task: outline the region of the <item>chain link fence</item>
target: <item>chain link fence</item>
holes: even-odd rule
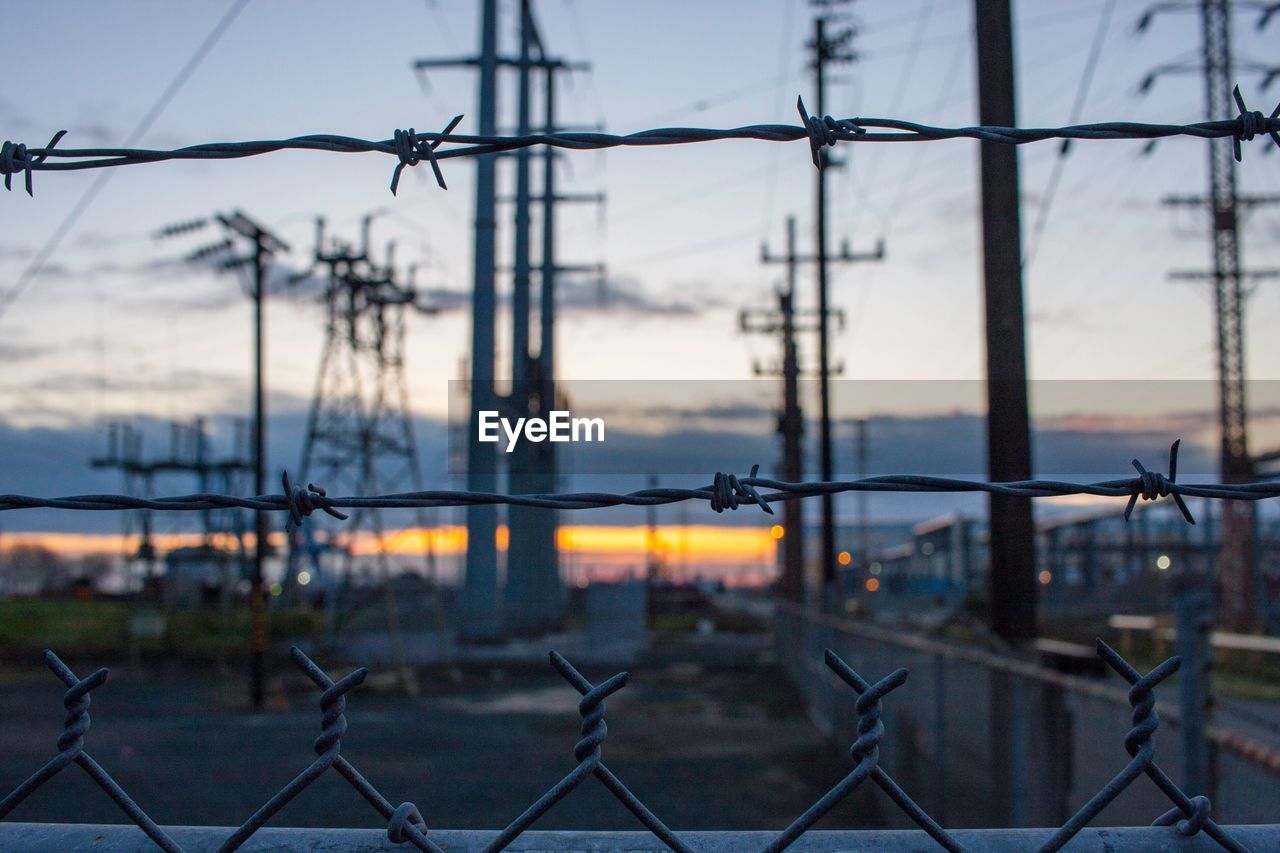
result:
[[[851,770],[781,832],[677,832],[666,825],[604,762],[605,699],[625,687],[630,675],[624,671],[594,683],[554,651],[549,663],[580,696],[581,738],[572,746],[573,769],[499,831],[431,831],[422,808],[407,800],[396,806],[342,751],[347,698],[369,675],[363,667],[335,680],[296,647],[291,658],[320,692],[320,733],[314,743],[315,758],[235,829],[208,827],[160,827],[86,750],[91,692],[107,683],[106,668],[80,678],[51,651],[44,656],[47,667],[65,684],[63,730],[54,756],[0,801],[0,820],[64,770],[76,764],[114,801],[134,827],[79,826],[72,824],[0,824],[0,850],[23,852],[73,849],[194,851],[279,850],[389,850],[410,845],[424,851],[579,850],[842,850],[1057,851],[1070,843],[1072,850],[1191,850],[1280,850],[1280,825],[1224,826],[1214,819],[1209,797],[1186,795],[1156,762],[1154,736],[1160,724],[1153,690],[1178,670],[1179,660],[1171,657],[1144,676],[1101,642],[1098,657],[1132,687],[1127,693],[990,654],[907,638],[786,608],[780,613],[778,635],[786,668],[801,685],[820,724],[851,738]],[[382,820],[381,830],[266,828],[292,800],[332,769]],[[531,832],[541,817],[592,777],[630,812],[647,832]],[[858,789],[882,790],[914,831],[824,832],[813,828]],[[1276,819],[1275,781],[1239,772],[1223,795],[1232,821]],[[1111,823],[1157,818],[1151,826],[1125,830],[1089,826],[1105,810]],[[1004,829],[964,831],[943,827],[986,822],[994,807]],[[873,683],[851,668],[837,648],[869,671],[889,673]],[[1131,726],[1125,731],[1123,707],[1131,707]],[[1248,772],[1262,773],[1258,762],[1245,762]],[[915,679],[899,663],[913,664]]]
[[[816,663],[827,648],[872,673],[905,666],[912,676],[896,694],[881,764],[912,791],[935,818],[949,826],[1054,826],[1063,824],[1092,794],[1106,786],[1131,737],[1130,695],[1110,672],[1097,671],[1097,677],[1067,674],[1035,663],[970,646],[891,630],[846,618],[813,613],[794,604],[779,602],[776,631],[779,660],[803,694],[815,722],[842,742],[857,732],[857,712],[849,692]],[[1209,727],[1206,733],[1217,768],[1215,790],[1201,792],[1212,802],[1214,816],[1233,823],[1280,822],[1280,752],[1221,728]],[[1146,825],[1168,808],[1168,798],[1158,785],[1135,783],[1106,808],[1107,821],[1114,825]],[[1160,764],[1176,771],[1183,761],[1178,709],[1158,703]]]

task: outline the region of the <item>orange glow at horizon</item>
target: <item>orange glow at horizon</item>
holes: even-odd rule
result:
[[[776,557],[777,541],[768,528],[703,525],[665,525],[657,527],[652,536],[645,525],[563,525],[556,531],[559,548],[567,554],[612,555],[642,555],[653,551],[691,563],[716,564],[771,563]],[[142,537],[138,535],[8,531],[4,537],[4,547],[41,546],[65,557],[81,557],[93,553],[136,554]],[[465,526],[452,525],[429,528],[407,528],[385,532],[381,544],[389,555],[419,555],[429,551],[440,556],[464,556],[467,538]],[[155,534],[150,538],[160,553],[201,545],[205,538],[198,532],[174,534]],[[352,554],[366,556],[379,553],[379,541],[371,535],[361,533],[350,541]],[[509,545],[509,532],[505,524],[497,529],[496,543],[503,552]],[[271,532],[268,542],[278,550],[287,547],[283,532]],[[232,536],[215,537],[215,546],[233,549],[236,543]],[[253,548],[253,534],[245,535],[245,548]]]

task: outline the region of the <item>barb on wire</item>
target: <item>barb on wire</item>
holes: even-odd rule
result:
[[[736,510],[742,497],[753,502],[769,514],[774,514],[773,510],[749,482],[758,475],[759,465],[754,465],[748,478],[741,480],[735,475],[717,472],[713,481],[713,494],[711,500],[711,508],[719,514],[726,509]]]
[[[243,497],[212,493],[200,493],[171,497],[143,498],[114,494],[92,494],[47,498],[0,493],[0,512],[39,508],[84,511],[150,510],[157,511],[202,511],[238,508],[259,511],[289,513],[290,524],[298,524],[317,508],[337,518],[346,518],[340,510],[357,508],[396,509],[450,507],[476,505],[507,505],[563,510],[580,510],[622,506],[657,506],[689,501],[706,501],[717,513],[749,502],[771,513],[771,503],[852,492],[981,493],[1030,498],[1085,496],[1128,499],[1125,515],[1127,519],[1138,499],[1172,498],[1188,522],[1195,523],[1183,498],[1256,501],[1280,497],[1280,480],[1235,484],[1175,484],[1178,441],[1171,447],[1170,476],[1148,471],[1134,459],[1139,476],[1091,483],[1036,479],[1020,481],[991,482],[918,475],[888,475],[848,481],[789,482],[759,477],[757,465],[747,478],[718,472],[711,484],[697,488],[650,488],[622,494],[599,492],[512,494],[448,490],[431,490],[368,496],[330,497],[313,484],[305,491],[284,481],[285,493]]]
[[[1141,488],[1131,494],[1123,517],[1128,521],[1139,497],[1148,501],[1166,497],[1172,497],[1185,520],[1194,526],[1195,520],[1177,489],[1176,482],[1177,456],[1180,445],[1180,439],[1174,441],[1170,449],[1169,460],[1169,473],[1167,477],[1157,472],[1149,472],[1136,457],[1131,463],[1140,474]]]
[[[866,134],[866,129],[853,124],[848,120],[835,120],[829,115],[820,118],[808,114],[801,95],[797,97],[797,108],[809,137],[813,164],[821,170],[824,166],[824,159],[821,152],[823,147],[834,147],[836,141],[850,134],[855,138]]]
[[[28,195],[33,197],[32,171],[46,160],[52,150],[67,132],[66,130],[57,131],[44,149],[29,150],[25,144],[16,144],[6,140],[0,148],[0,174],[4,175],[5,190],[11,191],[11,179],[13,174],[20,171],[24,173],[25,189]]]
[[[1234,155],[1236,162],[1242,161],[1242,142],[1251,140],[1259,133],[1266,133],[1272,140],[1280,148],[1280,129],[1275,126],[1280,123],[1280,104],[1278,104],[1268,119],[1261,111],[1249,111],[1237,84],[1233,89],[1233,96],[1239,112],[1240,131],[1233,137]]]
[[[407,132],[397,129],[394,135],[395,152],[400,161],[394,170],[390,186],[391,194],[396,195],[401,174],[404,168],[416,166],[424,156],[428,159],[439,187],[443,190],[448,190],[435,151],[441,144],[441,140],[429,141],[418,139],[415,129],[411,127]],[[446,135],[451,133],[462,120],[464,116],[460,114],[452,119],[443,132]]]
[[[318,506],[312,497],[322,498],[326,496],[325,488],[309,483],[305,490],[300,487],[293,487],[286,469],[282,474],[283,493],[288,501],[289,518],[285,529],[290,530],[301,526],[304,520],[317,509],[321,509],[327,514],[340,520],[347,520],[349,516],[329,506]]]
[[[398,158],[390,186],[395,194],[402,171],[426,159],[431,165],[439,187],[446,188],[439,160],[507,152],[539,145],[575,150],[684,144],[730,140],[778,142],[808,141],[815,166],[822,167],[821,149],[839,142],[912,142],[967,138],[996,143],[1017,145],[1053,139],[1072,140],[1154,139],[1179,136],[1207,139],[1232,137],[1239,157],[1241,143],[1265,133],[1280,147],[1280,105],[1270,117],[1246,109],[1242,97],[1236,96],[1240,114],[1237,118],[1186,124],[1156,124],[1120,121],[1044,128],[1022,128],[995,126],[937,127],[896,119],[859,117],[843,119],[809,116],[801,100],[796,101],[802,118],[802,125],[762,124],[723,129],[676,127],[651,129],[623,135],[595,132],[543,133],[511,136],[455,134],[461,116],[454,118],[441,133],[418,133],[413,129],[396,131],[391,139],[371,140],[328,134],[305,135],[287,139],[208,143],[167,150],[128,148],[55,148],[64,132],[59,132],[45,148],[35,149],[6,141],[0,153],[0,173],[5,175],[7,188],[11,174],[24,172],[29,193],[33,171],[75,171],[176,160],[215,160],[236,159],[287,150],[305,150],[341,153],[384,153]],[[439,150],[445,142],[458,147]]]

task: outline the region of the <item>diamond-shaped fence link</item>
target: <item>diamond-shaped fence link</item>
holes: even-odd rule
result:
[[[420,850],[441,853],[446,849],[504,850],[521,838],[535,822],[590,777],[595,777],[662,845],[680,852],[702,849],[665,825],[603,762],[606,737],[605,700],[628,684],[626,671],[593,684],[557,652],[550,653],[551,666],[583,697],[577,709],[582,718],[581,736],[572,749],[578,765],[504,828],[475,846],[437,844],[418,807],[409,801],[395,807],[341,752],[347,697],[369,674],[363,667],[335,681],[299,649],[292,649],[293,662],[320,689],[321,731],[313,746],[317,757],[217,846],[220,852],[240,849],[312,782],[332,768],[386,820],[386,839],[393,845],[410,844]],[[1130,685],[1127,697],[1133,723],[1122,744],[1131,759],[1056,830],[1034,844],[1043,853],[1059,850],[1083,833],[1127,788],[1146,775],[1173,807],[1158,816],[1142,838],[1154,849],[1171,849],[1174,838],[1207,837],[1225,851],[1255,851],[1236,835],[1243,830],[1221,826],[1211,818],[1211,802],[1203,795],[1187,795],[1160,767],[1155,758],[1158,720],[1155,687],[1177,671],[1181,661],[1173,656],[1143,675],[1104,642],[1097,642],[1098,656]],[[833,650],[825,650],[826,670],[856,694],[857,737],[849,748],[855,767],[777,836],[761,840],[758,833],[745,833],[731,842],[721,840],[705,849],[736,849],[734,845],[776,853],[793,846],[869,779],[937,846],[946,850],[1014,849],[999,841],[988,844],[982,833],[1029,832],[1009,830],[949,832],[928,814],[879,762],[896,690],[907,682],[908,670],[900,668],[873,682],[863,677]],[[0,802],[0,818],[4,818],[29,795],[74,762],[83,768],[157,847],[166,851],[183,851],[172,835],[153,821],[85,750],[84,740],[89,728],[90,692],[107,682],[107,669],[99,669],[87,678],[80,679],[50,651],[45,664],[66,684],[64,732],[58,739],[58,753]],[[1269,849],[1280,849],[1280,826],[1244,829],[1253,837],[1266,830]],[[49,825],[32,825],[32,837],[48,838]],[[1005,783],[1015,787],[1025,780],[1010,777]],[[709,833],[688,833],[702,841]],[[920,849],[914,842],[896,849]]]

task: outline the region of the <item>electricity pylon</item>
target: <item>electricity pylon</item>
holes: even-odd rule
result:
[[[435,313],[419,303],[413,283],[399,283],[393,264],[393,246],[388,246],[385,265],[375,263],[369,255],[369,217],[365,218],[360,249],[334,240],[326,245],[323,220],[317,222],[315,261],[325,278],[326,334],[309,415],[299,471],[302,483],[312,480],[339,494],[378,494],[422,490],[423,484],[408,399],[404,352],[407,310]],[[329,579],[330,596],[337,595],[339,584],[347,587],[356,571],[355,554],[369,540],[376,571],[384,589],[387,624],[392,652],[407,692],[417,690],[403,655],[398,604],[390,585],[391,571],[385,525],[378,509],[361,508],[330,531],[328,540],[346,558],[341,578]],[[424,511],[415,510],[415,523],[427,542],[426,553],[438,615],[440,594]],[[292,541],[289,578],[295,582],[303,560],[301,541]]]

